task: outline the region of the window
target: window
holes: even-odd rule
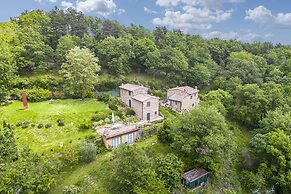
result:
[[[194,104],[193,102],[192,107],[195,107],[195,103]]]
[[[151,119],[150,113],[147,113],[147,120],[150,121]]]
[[[129,96],[131,96],[132,92],[130,90],[129,92]]]
[[[131,134],[127,134],[126,137],[126,141],[129,145],[130,144],[134,142],[134,133],[129,133]]]
[[[118,147],[121,143],[121,138],[120,137],[116,137],[112,139],[112,147],[114,148]]]
[[[147,107],[150,107],[150,102],[151,101],[147,102]]]
[[[190,98],[191,99],[194,97],[191,95]]]
[[[159,114],[157,113],[159,112],[155,111],[155,115]]]

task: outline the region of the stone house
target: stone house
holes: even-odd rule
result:
[[[151,122],[157,120],[162,119],[160,115],[159,114],[159,98],[148,94],[148,88],[142,86],[131,84],[124,84],[119,87],[120,89],[120,98],[123,103],[130,108],[131,108],[135,111],[136,115],[139,120],[143,120]]]
[[[142,86],[131,84],[121,84],[123,85],[119,86],[120,92],[120,98],[123,103],[127,106],[131,108],[132,106],[132,97],[138,94],[147,94],[148,92],[148,88]]]
[[[166,104],[174,110],[178,112],[187,111],[198,106],[199,102],[199,96],[198,98],[199,89],[198,91],[197,87],[193,88],[188,86],[183,86],[181,87],[177,87],[169,89],[168,88],[167,95],[167,102]]]

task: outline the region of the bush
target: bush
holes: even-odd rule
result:
[[[98,102],[99,101],[104,101],[102,102],[108,103],[109,99],[110,99],[110,95],[108,93],[104,93],[98,96],[97,97]]]
[[[64,126],[65,124],[63,120],[64,119],[59,118],[57,121],[58,126]]]
[[[166,93],[160,90],[150,90],[150,93],[154,96],[156,96],[162,99],[164,99],[166,97]]]
[[[64,194],[76,194],[81,193],[81,189],[77,186],[73,185],[68,185],[70,186],[65,186],[65,187],[62,192]]]
[[[52,98],[51,92],[50,91],[45,89],[40,89],[35,88],[31,89],[27,89],[26,92],[28,101],[33,102],[38,102],[50,99]],[[13,99],[17,100],[21,100],[22,90],[18,89],[14,89],[10,91],[10,97]]]
[[[78,158],[80,150],[80,148],[78,144],[69,144],[65,146],[64,147],[62,151],[61,150],[62,157],[62,161],[67,165],[72,165],[77,164],[79,160]]]
[[[45,128],[49,128],[52,127],[52,124],[48,123],[45,125]]]
[[[16,127],[20,127],[22,124],[22,122],[17,122],[16,125]]]
[[[52,98],[51,92],[49,90],[43,89],[28,89],[27,92],[27,97],[29,101],[34,102],[38,102],[50,99]]]
[[[92,122],[88,120],[83,120],[83,121],[79,126],[79,128],[83,130],[90,129],[92,128]]]
[[[125,108],[124,112],[126,116],[134,116],[135,114],[135,112],[133,110],[129,108]]]
[[[99,112],[94,115],[91,117],[91,121],[96,122],[101,121],[99,120],[103,120],[108,117],[111,117],[112,111],[108,110],[104,110],[103,112]]]
[[[31,127],[34,128],[35,126],[34,122],[33,124],[32,122]]]
[[[29,83],[27,78],[19,77],[18,77],[14,79],[12,83],[13,88],[17,88],[20,89],[24,88],[28,88]]]
[[[43,128],[43,124],[39,123],[37,127],[40,129]]]
[[[30,126],[28,125],[24,123],[23,123],[21,127],[22,127],[22,129],[28,128]]]
[[[100,91],[106,91],[113,90],[117,88],[118,88],[119,85],[121,85],[121,81],[114,78],[115,77],[106,76],[102,76],[104,77],[100,77],[95,85],[95,90]]]
[[[171,129],[170,129],[168,121],[165,121],[161,127],[159,129],[157,135],[159,141],[163,143],[170,143],[171,141],[170,132],[171,134]]]
[[[96,147],[93,143],[89,143],[85,142],[81,144],[80,149],[80,158],[82,162],[89,163],[93,161],[96,157]]]
[[[109,104],[109,108],[114,111],[118,111],[118,106],[114,105],[116,104],[110,103]]]
[[[105,153],[107,150],[107,148],[106,148],[102,139],[102,138],[99,137],[101,136],[91,135],[86,137],[85,138],[86,142],[95,144],[96,148],[96,153],[98,154]]]

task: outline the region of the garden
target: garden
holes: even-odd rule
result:
[[[15,130],[16,143],[26,144],[30,146],[33,151],[40,153],[51,150],[59,149],[62,144],[64,145],[83,141],[86,136],[95,135],[97,134],[92,130],[84,130],[80,128],[80,124],[85,123],[97,112],[95,111],[101,112],[108,109],[105,103],[92,99],[78,100],[80,99],[67,99],[65,100],[58,100],[30,103],[29,104],[29,110],[22,110],[22,103],[18,101],[14,101],[12,104],[0,108],[0,120],[4,120],[8,123],[10,123]]]

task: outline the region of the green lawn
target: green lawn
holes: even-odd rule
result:
[[[36,103],[29,103],[29,110],[25,111],[21,110],[22,106],[21,102],[16,101],[12,104],[6,107],[0,107],[0,120],[4,120],[9,123],[14,125],[18,122],[28,121],[31,123],[29,127],[24,129],[18,126],[15,130],[15,135],[18,144],[28,144],[34,151],[39,152],[50,150],[50,148],[58,149],[61,142],[65,144],[72,140],[73,142],[82,141],[86,135],[94,134],[93,130],[80,131],[78,127],[83,120],[88,119],[97,111],[105,110],[107,106],[103,103],[99,102],[94,99],[76,100],[69,99],[67,100],[57,100],[52,103],[48,101]],[[47,129],[44,127],[38,130],[37,126],[41,122],[44,126],[48,123],[52,124],[52,127]],[[61,127],[57,126],[57,121],[60,117],[65,121],[65,126]],[[31,127],[32,123],[37,125],[35,127]]]

